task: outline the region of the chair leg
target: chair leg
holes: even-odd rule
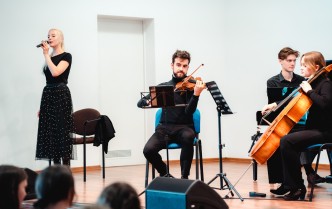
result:
[[[199,145],[197,140],[195,147],[195,157],[196,171],[196,179],[199,179],[199,163],[198,165],[199,156],[198,149],[199,151],[198,147]]]
[[[83,171],[84,169],[83,174],[83,179],[85,183],[86,181],[86,145],[84,142],[83,147]]]
[[[155,169],[153,165],[152,166],[152,179],[155,179]]]
[[[104,180],[105,178],[105,158],[104,149],[104,145],[102,142],[102,174]]]
[[[257,164],[256,160],[253,160],[253,180],[256,181],[257,179]]]
[[[199,153],[200,167],[200,171],[201,181],[204,182],[204,176],[203,163],[202,148],[201,140],[199,140],[198,143],[199,149]]]
[[[145,189],[148,185],[149,171],[149,163],[146,159],[146,167],[145,182]]]
[[[319,162],[320,156],[322,150],[322,146],[319,150],[317,157],[315,168],[314,172],[314,176],[316,176],[318,169]],[[311,190],[309,198],[310,203],[312,201],[314,188],[315,185],[313,184],[311,184]]]
[[[145,189],[147,187],[149,182],[148,183],[149,179],[149,163],[150,162],[146,161],[146,167],[145,182]],[[155,170],[153,166],[152,167],[151,171],[152,169],[152,181],[155,177]]]
[[[331,147],[327,147],[326,151],[327,153],[328,158],[330,165],[330,175],[332,175],[332,151]]]

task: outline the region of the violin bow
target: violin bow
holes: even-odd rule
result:
[[[203,66],[205,65],[203,64],[200,65],[188,76],[183,80],[183,84],[184,83],[188,82],[194,73]],[[173,90],[175,91],[178,89],[176,88]]]

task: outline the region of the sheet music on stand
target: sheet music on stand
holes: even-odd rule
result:
[[[166,85],[162,86],[151,86],[149,87],[151,99],[150,105],[151,103],[151,107],[156,107],[154,108],[161,107],[171,107],[175,106],[174,97],[174,87],[171,85]]]
[[[180,104],[176,104],[175,101],[174,96],[175,98],[174,86],[170,85],[160,85],[158,86],[150,86],[149,88],[149,92],[141,92],[141,98],[149,99],[150,101],[150,106],[142,107],[143,108],[166,108],[179,107],[183,107],[187,106],[188,100],[184,101],[184,103]],[[185,97],[187,97],[187,92],[182,90],[177,92],[185,93]]]
[[[230,108],[223,96],[217,85],[215,81],[210,81],[212,82],[207,82],[206,85],[217,106],[220,108],[222,114],[233,114],[233,113]]]

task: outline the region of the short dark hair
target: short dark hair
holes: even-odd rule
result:
[[[70,169],[68,166],[60,165],[54,165],[46,168],[38,175],[35,186],[38,200],[34,203],[35,208],[45,208],[52,204],[56,203],[62,200],[67,200],[69,196],[72,203],[75,193],[74,179]]]
[[[123,182],[116,182],[108,186],[103,190],[98,199],[98,204],[104,205],[109,207],[113,209],[140,209],[140,201],[138,195],[136,191],[132,186],[127,183]]]
[[[178,50],[173,54],[172,59],[172,63],[174,63],[175,59],[178,58],[184,59],[188,59],[189,62],[187,63],[190,63],[191,59],[190,53],[186,51],[182,50]]]
[[[299,57],[299,52],[289,47],[284,47],[286,48],[281,49],[279,53],[278,54],[278,59],[284,60],[290,55],[295,55],[297,59],[298,55]]]
[[[28,178],[26,172],[21,168],[15,166],[9,165],[0,165],[0,208],[6,208],[19,209],[20,207],[18,197],[18,188],[20,183]]]

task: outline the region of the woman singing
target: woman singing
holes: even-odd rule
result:
[[[46,79],[46,85],[43,90],[40,107],[36,155],[36,159],[38,160],[42,159],[53,160],[55,164],[61,164],[61,158],[64,165],[70,165],[70,159],[72,159],[72,142],[70,134],[73,133],[72,102],[70,91],[67,86],[67,82],[71,67],[72,59],[72,55],[64,50],[64,40],[63,33],[57,29],[50,29],[48,33],[48,40],[42,42],[43,55],[45,59],[45,65],[43,69]],[[49,52],[50,48],[54,49],[50,55]]]

